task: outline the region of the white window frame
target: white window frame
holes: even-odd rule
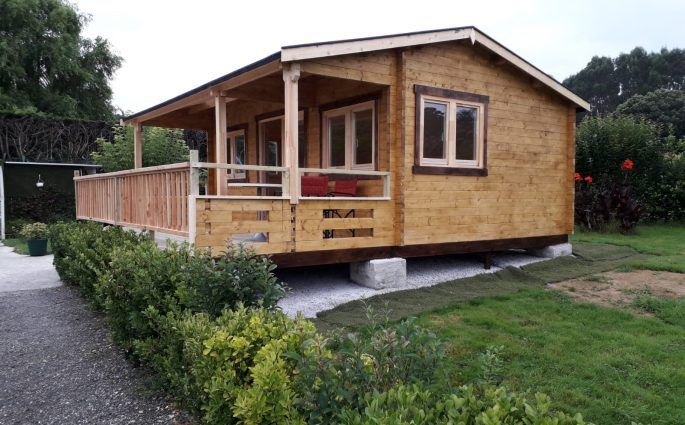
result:
[[[242,135],[245,143],[244,150],[245,148],[245,156],[243,166],[247,161],[247,138],[245,129],[241,128],[227,132],[226,139],[227,146],[226,155],[231,157],[229,158],[225,158],[227,164],[235,164],[234,160],[236,152],[236,136]],[[227,172],[227,180],[246,179],[246,174],[245,170],[237,170],[229,169]]]
[[[324,168],[357,169],[362,170],[376,170],[376,104],[375,100],[365,102],[329,110],[323,112],[322,116],[323,152],[323,162]],[[354,164],[354,158],[355,149],[354,142],[354,126],[353,119],[354,113],[370,109],[372,112],[372,144],[371,163],[365,164]],[[329,127],[328,123],[329,119],[338,116],[345,116],[345,166],[330,166],[330,146]]]
[[[260,160],[260,164],[266,164],[266,149],[264,137],[264,133],[262,130],[262,124],[268,122],[277,120],[281,120],[281,150],[285,148],[283,145],[285,138],[285,133],[284,114],[276,116],[262,119],[257,122],[258,130],[259,128]],[[300,122],[302,122],[304,127],[306,124],[304,121],[304,110],[300,110],[298,113],[298,127]],[[281,152],[281,161],[283,156],[283,152]],[[305,135],[307,134],[306,127],[305,128]]]
[[[416,112],[420,114],[419,131],[419,150],[420,165],[425,166],[435,166],[457,168],[467,168],[480,169],[484,168],[484,151],[485,145],[484,141],[485,129],[485,103],[453,99],[423,94],[420,94],[420,111]],[[442,159],[430,158],[424,158],[423,154],[424,138],[424,111],[426,102],[437,103],[447,105],[447,116],[445,134],[446,143],[445,150],[446,158]],[[457,108],[461,106],[477,109],[476,160],[460,160],[456,159],[456,116]]]

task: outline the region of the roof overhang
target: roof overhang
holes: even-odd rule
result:
[[[374,51],[469,39],[473,45],[478,43],[491,51],[569,100],[580,108],[590,111],[590,104],[559,82],[487,35],[474,27],[460,27],[455,28],[355,39],[306,44],[282,47],[281,54],[281,62],[288,62]]]
[[[462,40],[470,40],[472,44],[478,43],[567,99],[581,109],[590,111],[590,104],[558,81],[476,28],[471,26],[382,36],[295,45],[281,47],[280,51],[152,107],[126,117],[121,120],[122,125],[150,120],[178,109],[210,101],[213,96],[222,95],[222,92],[250,82],[280,70],[283,63],[301,61],[319,58],[352,54]]]
[[[3,164],[14,165],[19,165],[42,166],[59,166],[63,167],[84,168],[99,168],[103,165],[95,164],[89,164],[67,163],[53,163],[37,162],[15,161],[7,161]]]

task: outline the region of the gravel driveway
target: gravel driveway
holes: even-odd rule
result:
[[[187,416],[175,410],[166,400],[153,390],[154,377],[143,368],[135,368],[111,342],[102,317],[92,311],[74,288],[61,286],[51,288],[5,292],[0,291],[0,424],[181,424],[190,422]],[[4,275],[1,287],[16,287],[21,281],[8,282]],[[0,250],[0,264],[7,264],[7,255],[17,255]]]

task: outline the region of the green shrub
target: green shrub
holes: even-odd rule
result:
[[[17,218],[13,219],[7,220],[6,225],[6,238],[19,238],[20,236],[21,230],[25,225],[33,222],[32,220],[24,218]]]
[[[160,325],[160,338],[136,344],[136,350],[162,377],[177,396],[196,413],[201,414],[207,423],[220,424],[245,423],[249,424],[276,423],[304,423],[294,406],[296,394],[291,386],[295,361],[283,355],[287,352],[303,352],[304,342],[315,337],[315,329],[310,322],[300,319],[290,319],[284,313],[260,308],[247,308],[239,306],[234,310],[225,310],[222,315],[214,319],[204,313],[194,314],[187,311],[179,315],[170,313],[163,317],[159,316],[157,321]]]
[[[435,335],[418,325],[410,318],[396,324],[382,323],[373,320],[369,334],[361,336],[351,333],[338,335],[326,340],[321,339],[310,341],[306,356],[294,356],[298,361],[298,379],[295,386],[300,396],[297,402],[300,409],[306,413],[310,423],[331,422],[338,412],[345,408],[364,410],[364,391],[374,391],[384,392],[398,385],[434,381],[440,363],[444,358],[444,351],[441,343]]]
[[[43,223],[37,222],[24,225],[20,232],[21,237],[28,240],[41,240],[47,238],[48,226]]]
[[[346,408],[339,412],[336,423],[344,425],[430,425],[465,424],[578,425],[587,424],[579,413],[573,417],[561,412],[550,411],[551,399],[544,394],[536,393],[534,401],[530,402],[525,396],[510,393],[504,388],[463,386],[450,394],[435,396],[429,391],[422,389],[416,385],[411,386],[399,386],[382,393],[377,392],[369,393],[364,397],[364,408],[359,410]]]
[[[185,267],[186,277],[178,290],[178,294],[182,302],[193,311],[204,312],[214,316],[220,315],[224,309],[229,309],[240,303],[246,306],[261,306],[269,308],[275,307],[277,303],[285,294],[285,289],[273,273],[276,266],[263,256],[257,256],[252,249],[246,248],[242,245],[233,245],[229,244],[225,254],[216,259],[209,251],[190,249],[186,246],[181,247],[181,251],[189,251],[191,260]]]
[[[139,235],[134,232],[111,226],[105,227],[92,222],[80,223],[73,222],[53,224],[49,229],[48,234],[54,256],[54,263],[57,271],[62,281],[79,287],[82,294],[101,308],[103,302],[95,296],[95,286],[103,273],[109,273],[112,252],[115,247],[122,249],[135,246],[147,239],[147,235]]]

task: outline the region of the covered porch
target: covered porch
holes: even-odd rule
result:
[[[342,63],[338,66],[314,61],[282,62],[279,57],[270,57],[123,120],[134,128],[135,168],[127,171],[75,177],[77,218],[178,235],[195,244],[218,252],[225,249],[227,241],[248,243],[260,254],[273,254],[276,262],[286,265],[293,254],[318,252],[316,264],[341,261],[332,251],[399,245],[400,232],[395,224],[394,179],[393,172],[401,159],[390,153],[397,150],[391,111],[396,100],[393,90],[394,61],[390,53],[388,59],[374,55],[372,64],[359,64],[359,70]],[[208,136],[207,154],[192,151],[188,162],[142,169],[142,130],[144,126],[205,130]]]

